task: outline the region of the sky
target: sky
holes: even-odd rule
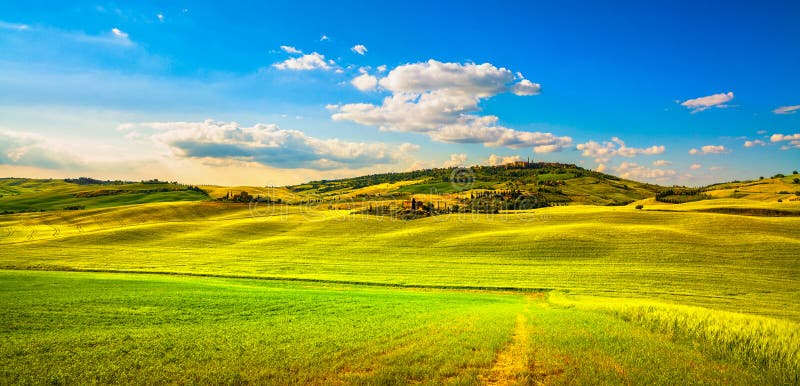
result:
[[[122,3],[98,1],[50,1],[0,2],[0,177],[56,178],[87,176],[96,178],[134,180],[155,178],[186,183],[266,186],[424,168],[500,164],[518,160],[565,162],[639,181],[696,186],[800,170],[800,1],[710,2],[469,2],[241,2],[155,1]]]

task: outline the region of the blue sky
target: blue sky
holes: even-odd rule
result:
[[[291,2],[284,4],[239,3],[231,5],[179,1],[138,3],[29,1],[0,3],[0,175],[40,177],[159,178],[195,183],[271,185],[425,167],[500,163],[520,159],[569,162],[629,178],[671,184],[700,185],[723,180],[754,178],[800,169],[800,49],[800,2],[619,2],[601,5],[595,2],[521,3],[409,2],[390,4]]]

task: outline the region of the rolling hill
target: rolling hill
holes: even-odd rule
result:
[[[631,181],[565,164],[521,164],[509,166],[421,170],[279,187],[197,187],[159,181],[131,181],[0,179],[0,269],[0,348],[0,384],[71,384],[135,383],[142,378],[164,383],[277,384],[377,384],[414,382],[424,384],[622,384],[638,382],[661,384],[793,384],[800,373],[800,263],[800,202],[794,175],[692,188],[659,186]],[[390,207],[407,212],[410,201],[421,202],[420,216],[376,216],[376,207]],[[533,203],[528,207],[503,206],[508,203]]]

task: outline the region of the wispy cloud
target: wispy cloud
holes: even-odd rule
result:
[[[0,21],[0,29],[9,30],[21,31],[30,30],[31,28],[29,25],[20,23],[10,23],[8,22]]]
[[[117,28],[112,28],[111,31],[114,36],[121,39],[128,39],[129,35],[125,32]]]
[[[727,93],[720,93],[702,97],[687,100],[681,103],[681,105],[690,109],[694,113],[703,111],[713,107],[720,108],[724,108],[729,107],[726,103],[730,101],[734,98],[734,92],[729,92]]]
[[[779,107],[771,111],[775,114],[779,114],[784,115],[789,114],[793,114],[800,110],[800,105],[794,105],[790,106],[785,106]]]
[[[292,46],[282,45],[281,44],[280,49],[287,53],[292,54],[301,54],[304,53],[300,50]]]

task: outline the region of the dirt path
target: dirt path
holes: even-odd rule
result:
[[[527,303],[523,312],[517,314],[516,323],[512,340],[504,349],[497,354],[494,364],[488,375],[480,379],[484,385],[502,385],[523,384],[526,382],[525,375],[528,371],[529,355],[528,356],[529,336],[528,317],[531,298],[529,298]]]

